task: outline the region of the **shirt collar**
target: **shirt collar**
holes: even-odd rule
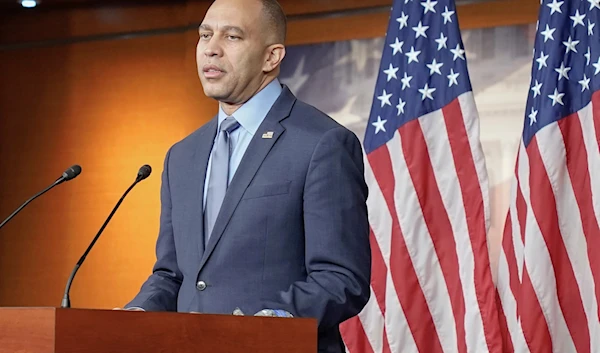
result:
[[[232,115],[239,123],[241,127],[248,131],[251,135],[255,134],[264,119],[275,102],[278,98],[282,91],[282,87],[278,79],[276,78],[244,104]],[[218,120],[218,127],[220,127],[221,123],[228,117],[221,107],[219,107]]]

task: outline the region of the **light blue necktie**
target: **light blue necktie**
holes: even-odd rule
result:
[[[232,148],[230,141],[230,134],[237,129],[240,125],[233,117],[227,117],[221,124],[219,133],[212,154],[211,168],[208,183],[204,216],[205,232],[204,240],[206,245],[209,239],[228,187],[229,179],[229,165]]]

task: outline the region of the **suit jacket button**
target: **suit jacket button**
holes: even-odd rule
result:
[[[196,286],[197,290],[201,291],[205,290],[207,286],[205,282],[203,281],[198,281],[196,284]]]

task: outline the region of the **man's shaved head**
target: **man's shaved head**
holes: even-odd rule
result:
[[[272,36],[273,43],[268,43],[270,44],[279,43],[283,44],[285,42],[287,31],[287,20],[283,10],[277,0],[259,0],[262,4],[263,8],[262,10],[266,20],[265,24],[267,25],[268,31]]]

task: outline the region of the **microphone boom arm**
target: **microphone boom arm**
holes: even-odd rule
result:
[[[132,184],[125,192],[114,207],[112,211],[84,253],[74,267],[67,282],[61,304],[61,308],[70,308],[71,306],[69,292],[75,276],[78,270],[82,265],[91,250],[123,201],[130,191],[141,181],[145,179],[150,175],[152,170],[149,165],[144,165],[139,170],[135,180]]]
[[[51,189],[60,184],[66,181],[72,180],[80,174],[82,169],[79,165],[73,165],[63,173],[61,177],[58,178],[54,183],[49,186],[26,201],[10,215],[0,224],[0,229],[5,225],[13,218],[30,203],[34,200],[47,192]]]
[[[61,304],[61,308],[69,308],[71,307],[69,294],[72,283],[77,272],[85,260],[87,256],[97,241],[107,225],[108,224],[127,195],[139,181],[137,179],[126,191],[115,206],[110,214],[94,238],[84,253],[74,267],[66,285],[64,295]]]

